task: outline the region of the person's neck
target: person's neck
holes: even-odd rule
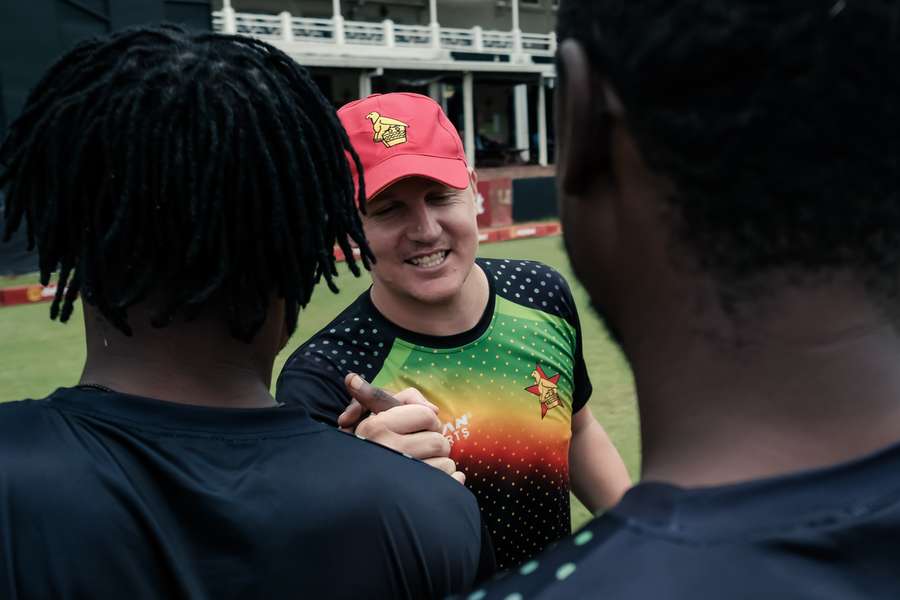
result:
[[[680,315],[671,314],[667,334],[633,345],[629,353],[635,375],[641,416],[643,479],[669,482],[687,487],[719,485],[824,467],[861,457],[900,441],[900,339],[895,328],[859,288],[830,286],[804,291],[792,291],[772,300],[727,333],[729,318],[720,314],[717,323],[697,323],[686,306]]]
[[[276,406],[269,389],[275,352],[262,340],[256,339],[249,344],[234,339],[216,323],[193,322],[156,329],[148,326],[135,329],[133,337],[125,336],[101,319],[86,320],[87,357],[79,384],[103,386],[116,392],[191,405],[224,408],[258,408]]]
[[[370,292],[370,297],[374,305],[382,315],[397,326],[420,334],[438,336],[447,336],[460,334],[470,330],[478,324],[488,304],[490,293],[490,287],[485,273],[474,263],[470,271],[458,293],[442,302],[436,303],[426,303],[411,297],[392,294],[387,291],[375,281]]]

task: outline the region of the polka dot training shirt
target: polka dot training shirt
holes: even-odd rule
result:
[[[481,258],[476,263],[486,272],[491,289],[489,302],[478,324],[470,331],[447,337],[427,336],[399,328],[379,313],[366,291],[340,315],[292,354],[279,378],[276,397],[280,402],[305,404],[315,418],[333,425],[350,400],[342,381],[348,370],[361,374],[371,382],[392,392],[413,386],[438,407],[444,435],[452,444],[451,456],[467,477],[466,485],[475,494],[494,545],[500,568],[521,564],[553,542],[570,533],[568,454],[572,415],[584,406],[592,391],[582,356],[581,332],[576,308],[567,283],[558,272],[539,262]]]

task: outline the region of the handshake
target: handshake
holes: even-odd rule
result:
[[[394,395],[365,381],[360,375],[351,372],[345,376],[345,385],[353,400],[338,418],[338,425],[344,431],[420,460],[448,474],[461,484],[465,484],[465,474],[457,469],[454,461],[449,456],[452,444],[441,434],[441,423],[437,416],[439,408],[431,403],[415,388],[407,388]]]

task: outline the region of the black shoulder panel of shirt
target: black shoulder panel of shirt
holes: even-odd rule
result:
[[[540,311],[565,319],[574,327],[578,327],[578,314],[574,299],[567,281],[556,269],[537,261],[509,259],[485,259],[481,258],[476,261],[488,276],[496,293],[507,300],[522,306]]]
[[[287,404],[300,404],[307,408],[315,420],[336,426],[336,419],[350,401],[343,379],[350,372],[358,373],[368,381],[372,381],[381,369],[397,336],[396,331],[378,312],[371,303],[368,289],[326,326],[295,350],[286,362],[276,383],[276,396],[278,401]]]

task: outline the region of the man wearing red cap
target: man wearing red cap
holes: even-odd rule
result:
[[[436,405],[449,448],[434,448],[436,458],[449,453],[479,501],[502,568],[516,565],[570,532],[569,485],[591,511],[610,507],[631,483],[620,457],[586,404],[592,390],[583,359],[578,313],[566,282],[554,269],[533,261],[475,259],[478,246],[475,199],[476,176],[467,163],[458,133],[434,100],[417,94],[370,95],[337,111],[363,166],[363,181],[354,168],[356,184],[365,186],[367,202],[363,219],[367,239],[377,261],[372,269],[373,285],[330,324],[293,353],[280,376],[276,395],[281,402],[305,404],[318,419],[345,427],[355,425],[363,410],[351,399],[352,388],[362,384],[352,373],[407,399],[420,393]],[[418,433],[400,428],[404,443],[414,442]]]

